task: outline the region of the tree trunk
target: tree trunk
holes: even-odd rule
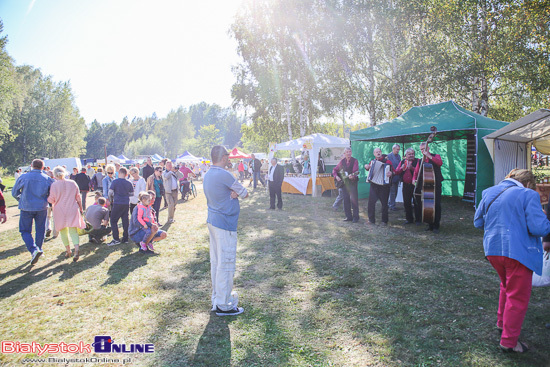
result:
[[[396,79],[398,73],[397,70],[397,61],[396,52],[395,39],[394,35],[396,30],[394,18],[392,16],[390,19],[389,35],[390,33],[390,50],[392,62],[392,85],[395,102],[395,112],[397,116],[400,116],[402,113],[400,97],[399,91]],[[391,9],[394,9],[393,2],[394,1],[390,1],[390,5]]]
[[[489,107],[488,104],[488,97],[487,80],[485,76],[484,75],[481,79],[481,95],[479,108],[479,112],[478,112],[480,115],[487,116]]]
[[[285,103],[286,114],[286,118],[288,131],[289,140],[292,140],[292,129],[291,116],[290,99],[287,94],[286,96]]]
[[[298,105],[299,115],[299,120],[300,136],[302,137],[306,135],[307,120],[308,120],[306,104],[303,99],[307,99],[307,93],[303,93],[302,88],[300,85],[299,90],[299,97],[298,95],[299,101]]]
[[[479,113],[480,108],[479,91],[479,78],[474,76],[473,80],[472,85],[473,83],[472,90],[472,111],[476,113]]]
[[[488,50],[488,38],[487,15],[487,4],[485,0],[480,2],[480,41],[482,60],[482,64],[481,66],[483,71],[480,78],[481,86],[481,94],[479,102],[479,111],[478,113],[486,117],[488,113],[488,99],[487,80],[485,70],[485,64],[487,56]]]
[[[375,98],[375,89],[374,66],[374,53],[372,25],[372,12],[369,17],[370,21],[368,22],[366,27],[367,37],[367,62],[369,89],[368,106],[368,110],[370,118],[371,126],[375,126],[377,121],[376,121]]]

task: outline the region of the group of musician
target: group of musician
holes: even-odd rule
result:
[[[422,154],[421,159],[415,157],[415,151],[412,147],[405,150],[403,159],[399,156],[400,146],[395,143],[390,154],[383,154],[381,149],[377,147],[373,151],[374,159],[363,166],[367,173],[367,180],[370,184],[367,225],[374,225],[376,221],[376,205],[379,200],[382,208],[381,219],[381,226],[388,226],[388,210],[397,210],[395,204],[399,182],[403,183],[402,191],[406,221],[405,225],[414,224],[419,225],[423,222],[427,223],[426,231],[439,232],[441,215],[441,198],[443,177],[441,173],[442,160],[440,155],[431,153],[427,142],[422,142],[419,147]],[[359,222],[358,187],[359,166],[358,160],[353,157],[351,148],[345,148],[344,157],[333,170],[333,175],[337,182],[345,181],[340,193],[344,196],[344,211],[346,216],[343,221]],[[426,196],[426,206],[431,205],[429,213],[427,207],[423,209],[423,200]],[[429,174],[424,182],[425,172]]]

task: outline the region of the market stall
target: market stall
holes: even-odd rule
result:
[[[536,150],[543,154],[550,155],[550,109],[540,109],[492,133],[487,135],[483,138],[486,144],[495,167],[494,180],[494,184],[498,184],[513,168],[520,168],[531,169],[531,147],[535,146]]]
[[[488,118],[467,110],[452,101],[448,101],[430,105],[414,107],[395,119],[378,125],[351,132],[350,137],[352,142],[353,156],[358,159],[360,168],[374,158],[372,152],[375,147],[381,148],[383,152],[391,152],[393,144],[400,144],[403,152],[408,148],[413,148],[416,152],[416,157],[420,157],[419,144],[427,139],[430,134],[432,125],[437,128],[437,134],[430,146],[430,151],[439,154],[443,161],[441,172],[444,178],[442,185],[442,196],[462,196],[464,200],[478,202],[481,198],[481,191],[493,185],[493,164],[485,145],[481,143],[483,137],[496,131],[508,125],[508,123]],[[367,171],[360,170],[358,190],[360,198],[368,197],[370,184],[365,181]]]
[[[251,158],[250,155],[247,154],[242,152],[236,148],[235,148],[230,152],[229,159],[247,159]]]
[[[538,152],[546,155],[550,155],[550,109],[540,109],[484,137],[485,142],[495,166],[494,184],[498,184],[512,169],[517,168],[531,169],[531,161],[532,147],[534,146]],[[547,178],[543,178],[544,182],[537,183],[536,191],[540,194],[541,204],[547,205],[550,195],[550,184]]]
[[[349,147],[350,143],[349,139],[341,138],[318,133],[306,136],[293,140],[273,145],[270,149],[269,158],[273,157],[274,151],[285,150],[294,150],[307,151],[310,158],[311,171],[311,175],[286,175],[283,182],[282,192],[291,192],[305,194],[310,194],[316,196],[329,189],[335,189],[334,183],[330,173],[318,175],[317,172],[318,156],[321,148],[342,148]],[[312,182],[312,177],[316,178],[314,186]]]
[[[313,188],[311,176],[307,175],[303,175],[306,177],[300,177],[302,175],[294,177],[290,176],[285,176],[282,186],[282,192],[285,193],[297,194],[301,194],[305,195],[313,193]],[[334,178],[329,174],[317,174],[316,182],[316,186],[320,186],[323,192],[336,189],[334,182]]]

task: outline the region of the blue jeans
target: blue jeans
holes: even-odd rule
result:
[[[394,180],[393,180],[390,187],[390,191],[388,205],[390,209],[394,209],[396,206],[396,202],[395,202],[398,191],[398,187],[400,182],[400,180],[396,179]]]
[[[261,172],[253,172],[253,188],[256,188],[257,186],[257,182],[259,179],[263,186],[265,186],[265,182],[261,176]]]
[[[149,228],[146,230],[142,228],[139,231],[132,235],[131,234],[131,239],[138,245],[143,241],[149,237],[151,233],[151,229]],[[159,229],[156,233],[151,240],[151,242],[156,238],[160,237],[165,231]]]
[[[20,210],[19,230],[22,238],[28,250],[31,254],[37,250],[41,250],[43,242],[44,242],[47,213],[47,208],[46,210],[36,211],[28,211]],[[33,219],[35,224],[35,240],[32,236],[32,229]]]
[[[342,203],[344,199],[344,195],[343,190],[344,189],[340,188],[338,190],[338,195],[334,202],[332,206],[333,206],[334,209],[339,209],[340,203]]]

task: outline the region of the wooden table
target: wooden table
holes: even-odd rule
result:
[[[312,194],[312,182],[311,177],[285,177],[282,186],[282,193],[302,194],[304,195],[308,194]],[[316,177],[316,185],[320,185],[322,188],[322,192],[327,190],[331,190],[336,189],[333,177]]]

